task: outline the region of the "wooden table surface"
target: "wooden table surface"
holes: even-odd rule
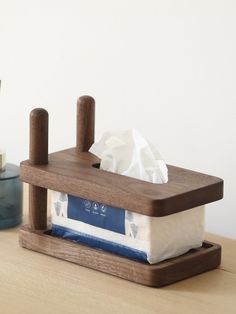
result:
[[[212,313],[236,313],[236,241],[213,235],[207,234],[205,239],[219,243],[223,246],[223,258],[220,268],[177,283],[163,288],[151,288],[132,283],[124,280],[70,263],[20,248],[18,244],[18,228],[0,231],[0,314],[38,314],[42,314],[98,313],[127,314],[150,313]]]

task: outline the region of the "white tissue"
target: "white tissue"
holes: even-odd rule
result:
[[[166,183],[168,180],[168,170],[166,164],[152,144],[150,144],[137,130],[133,129],[131,130],[114,132],[110,131],[104,133],[100,140],[92,145],[89,151],[101,159],[100,169],[109,171],[154,183]]]

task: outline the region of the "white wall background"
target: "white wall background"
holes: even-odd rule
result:
[[[50,152],[75,145],[75,105],[77,97],[84,94],[89,94],[95,97],[97,102],[97,120],[96,129],[97,135],[108,129],[123,129],[135,127],[155,144],[167,162],[224,178],[225,182],[225,200],[208,205],[206,219],[206,230],[230,237],[236,238],[236,58],[236,2],[228,0],[181,0],[177,1],[137,0],[86,0],[64,1],[0,0],[0,77],[2,81],[2,89],[0,97],[0,146],[7,149],[9,161],[16,163],[28,157],[28,114],[33,107],[44,106],[50,113]]]

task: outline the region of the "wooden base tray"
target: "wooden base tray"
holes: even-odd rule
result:
[[[220,245],[205,241],[202,247],[191,251],[179,257],[173,258],[154,265],[136,261],[107,252],[70,241],[55,237],[50,235],[50,230],[46,231],[33,231],[26,225],[21,228],[19,240],[22,247],[38,252],[42,253],[68,261],[113,275],[138,283],[149,286],[158,287],[170,284],[175,282],[210,270],[220,265],[221,259],[221,249]]]

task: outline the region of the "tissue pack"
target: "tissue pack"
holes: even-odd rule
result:
[[[202,245],[204,233],[204,205],[174,214],[162,217],[152,217],[140,214],[93,201],[55,191],[51,191],[52,234],[61,237],[98,248],[134,259],[147,262],[153,264],[185,253],[191,249],[199,247]]]
[[[204,207],[202,206],[162,217],[154,217],[148,216],[122,208],[113,207],[103,203],[54,191],[52,191],[52,234],[58,236],[128,257],[154,264],[166,259],[176,257],[202,245],[204,232]],[[135,129],[121,131],[106,131],[101,138],[90,147],[89,152],[100,158],[100,171],[106,171],[138,179],[142,182],[147,181],[155,185],[162,185],[168,182],[168,168],[156,148],[150,143]]]

